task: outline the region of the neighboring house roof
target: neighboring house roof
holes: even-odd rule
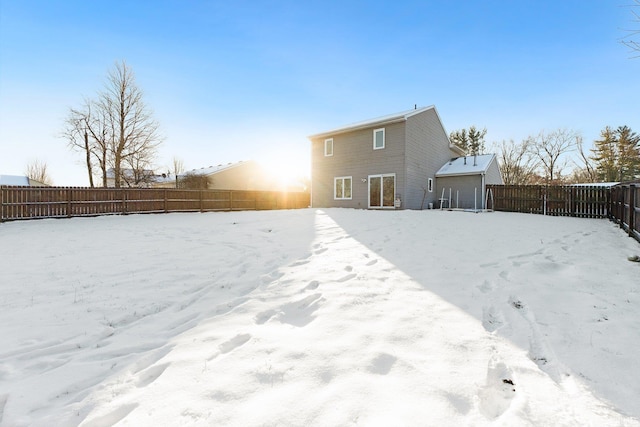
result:
[[[240,161],[233,163],[228,163],[224,165],[222,164],[215,166],[204,167],[199,169],[195,169],[186,172],[178,176],[183,176],[188,174],[203,175],[211,175],[242,165],[253,163],[252,161]]]
[[[26,186],[45,187],[50,185],[37,181],[26,176],[4,175],[0,175],[0,185],[9,186]]]
[[[309,139],[321,138],[368,128],[375,126],[381,126],[405,121],[412,116],[430,110],[434,111],[441,125],[443,125],[435,105],[425,107],[417,108],[397,113],[351,124],[316,134],[309,136]],[[449,141],[450,148],[456,150],[461,154],[465,154],[463,150]],[[448,140],[448,135],[445,129],[445,133]]]
[[[599,187],[612,187],[619,184],[619,182],[596,182],[592,183],[581,183],[571,184],[571,186],[578,187],[596,186]]]
[[[473,175],[477,175],[486,173],[496,156],[495,154],[483,154],[485,155],[469,156],[465,156],[452,159],[440,168],[436,174],[436,177]]]
[[[121,169],[121,173],[124,177],[129,178],[134,178],[134,170],[127,168],[125,169]],[[115,169],[113,168],[109,168],[106,175],[108,179],[114,179],[115,177]],[[142,173],[145,176],[152,177],[150,176],[155,176],[155,172],[152,170],[143,170]]]
[[[11,186],[30,186],[29,178],[25,176],[5,175],[0,175],[0,185]]]

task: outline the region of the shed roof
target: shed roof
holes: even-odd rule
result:
[[[318,138],[349,132],[356,130],[363,129],[377,125],[381,125],[404,121],[411,116],[418,114],[431,109],[435,110],[435,106],[433,105],[427,107],[417,108],[397,113],[362,121],[339,127],[334,129],[309,136],[308,139]]]
[[[484,155],[470,156],[464,156],[452,159],[440,168],[435,177],[455,176],[472,175],[477,175],[486,173],[489,167],[494,160],[496,156],[495,154],[482,154]]]
[[[0,175],[0,185],[13,186],[30,186],[29,178],[25,176],[7,175]]]

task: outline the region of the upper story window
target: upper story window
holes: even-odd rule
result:
[[[375,129],[373,132],[373,148],[374,150],[381,149],[385,148],[385,131],[384,127],[379,129]]]
[[[326,139],[324,142],[324,155],[327,156],[333,156],[333,138],[329,138],[331,139]]]

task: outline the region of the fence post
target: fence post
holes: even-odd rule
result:
[[[168,209],[167,193],[168,193],[167,189],[165,187],[163,194],[164,192],[164,212],[167,213]]]
[[[636,188],[635,184],[629,184],[629,222],[628,226],[629,228],[628,233],[630,237],[634,237],[635,223],[635,198]]]
[[[619,215],[618,215],[620,222],[620,228],[624,229],[624,210],[625,192],[626,188],[624,185],[620,187],[619,198],[618,196],[619,201],[619,205],[618,210]]]
[[[66,192],[67,200],[67,216],[68,218],[72,217],[71,202],[71,190],[69,187]]]
[[[127,211],[126,206],[126,194],[125,189],[120,188],[122,189],[119,191],[121,191],[122,207],[122,214],[126,214]]]

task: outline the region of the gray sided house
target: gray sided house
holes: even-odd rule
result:
[[[475,156],[465,156],[452,159],[443,165],[436,174],[437,180],[437,192],[439,201],[445,208],[478,209],[485,209],[487,197],[486,184],[503,184],[503,183],[495,153]]]
[[[310,136],[312,165],[311,176],[311,198],[313,207],[334,207],[384,209],[404,208],[409,209],[427,208],[429,203],[437,203],[438,195],[436,191],[436,173],[441,166],[453,157],[464,155],[463,151],[449,141],[435,106],[429,106],[358,123]]]

